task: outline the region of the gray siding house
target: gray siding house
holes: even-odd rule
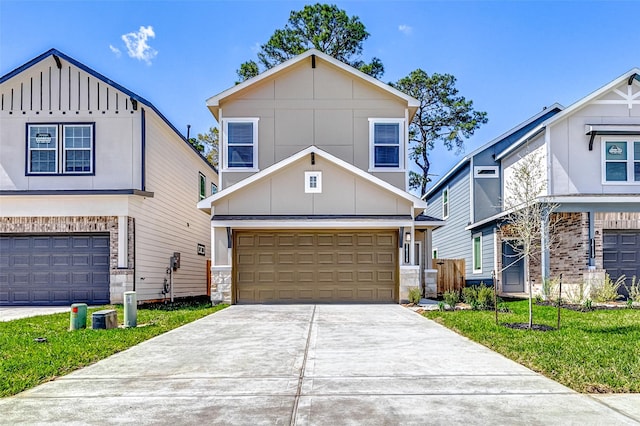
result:
[[[66,305],[76,302],[95,304],[122,302],[124,291],[135,290],[139,301],[207,294],[207,255],[210,251],[209,216],[196,209],[197,202],[211,194],[218,182],[217,172],[187,141],[152,103],[61,52],[53,48],[0,78],[0,305]],[[181,254],[180,267],[173,270],[168,262],[175,252]]]
[[[433,232],[433,244],[434,256],[444,259],[464,259],[466,283],[470,285],[484,283],[491,284],[493,271],[498,271],[498,261],[497,257],[502,250],[496,246],[503,243],[498,241],[498,231],[499,221],[488,221],[479,226],[469,228],[471,224],[485,221],[501,212],[503,179],[500,162],[496,160],[496,155],[512,145],[538,125],[562,110],[560,105],[554,104],[505,133],[467,155],[428,190],[424,197],[428,204],[426,215],[441,215],[447,224]],[[505,274],[507,285],[515,292],[522,292],[523,274],[521,263],[517,263]]]

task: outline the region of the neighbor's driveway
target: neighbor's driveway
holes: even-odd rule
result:
[[[11,398],[0,399],[0,424],[99,424],[120,423],[181,425],[186,424],[367,424],[639,424],[628,417],[587,396],[578,394],[444,328],[399,305],[310,305],[268,306],[234,306],[141,344],[89,367]]]

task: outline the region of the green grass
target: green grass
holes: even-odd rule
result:
[[[87,316],[87,329],[69,332],[70,313],[65,313],[21,319],[8,322],[0,322],[0,397],[10,396],[98,361],[153,337],[222,309],[227,305],[220,305],[213,307],[209,304],[184,305],[168,309],[138,309],[137,318],[138,328],[99,330],[91,330],[91,313],[106,307],[89,309]],[[124,320],[123,306],[111,307],[117,309],[119,324]],[[47,343],[38,343],[33,340],[41,336],[47,339]]]
[[[550,331],[514,330],[495,323],[494,311],[467,311],[443,312],[437,311],[425,312],[424,315],[473,340],[486,346],[527,367],[582,393],[640,393],[640,309],[601,310],[588,312],[578,312],[562,309],[561,316],[561,329]],[[506,303],[513,313],[499,313],[499,323],[528,322],[528,301]],[[557,326],[557,308],[534,305],[534,323]]]

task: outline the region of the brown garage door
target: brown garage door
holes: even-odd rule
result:
[[[396,231],[273,231],[267,232],[245,231],[234,232],[234,280],[237,303],[254,303],[277,302],[285,303],[340,302],[397,302],[398,270],[398,244]]]

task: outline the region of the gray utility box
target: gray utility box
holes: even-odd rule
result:
[[[102,311],[97,311],[92,314],[92,329],[110,329],[118,327],[117,314],[116,310],[100,310]]]

